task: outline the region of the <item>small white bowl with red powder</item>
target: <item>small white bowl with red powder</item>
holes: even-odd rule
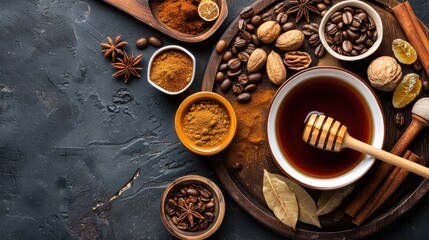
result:
[[[187,50],[180,46],[174,45],[170,45],[159,49],[152,56],[148,64],[147,78],[149,83],[154,87],[160,91],[170,95],[177,95],[182,93],[190,87],[195,77],[196,61],[194,56]]]

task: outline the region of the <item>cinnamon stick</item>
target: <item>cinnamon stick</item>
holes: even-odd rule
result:
[[[384,182],[364,205],[356,216],[352,219],[352,223],[358,226],[360,225],[378,209],[398,188],[408,175],[409,171],[402,169],[396,166]],[[420,157],[410,151],[408,151],[402,156],[412,162],[416,162],[420,160]]]
[[[408,39],[415,49],[422,65],[427,75],[429,75],[429,41],[427,37],[422,28],[422,27],[407,1],[406,1],[392,8],[392,10],[398,21],[402,29],[406,35]]]

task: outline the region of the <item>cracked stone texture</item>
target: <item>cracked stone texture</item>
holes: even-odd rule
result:
[[[228,0],[229,15],[221,29],[203,45],[193,45],[176,41],[100,1],[82,0],[3,0],[0,12],[0,111],[0,239],[173,239],[163,226],[159,216],[160,197],[168,183],[181,176],[189,174],[203,175],[217,182],[206,160],[188,152],[176,136],[174,129],[174,113],[184,96],[174,97],[163,95],[146,82],[146,72],[148,59],[156,49],[149,47],[142,51],[136,49],[134,42],[142,36],[159,35],[166,45],[177,44],[187,47],[204,66],[215,43],[228,24],[248,2],[244,0]],[[141,79],[132,78],[127,86],[120,80],[110,77],[114,71],[108,58],[102,57],[100,43],[106,41],[106,36],[113,37],[120,34],[130,43],[126,50],[144,54],[142,64],[144,68]],[[241,210],[226,194],[227,212],[223,224],[213,239],[281,239],[277,235],[265,228]],[[429,234],[429,229],[425,227],[429,205],[423,201],[417,207],[398,222],[377,234],[372,238],[388,237],[392,239],[421,239]],[[106,201],[125,184],[139,167],[142,173],[133,186],[116,200],[92,213],[91,208],[100,202]],[[412,1],[417,14],[425,23],[429,25],[429,18],[422,9],[427,9],[427,0]],[[200,86],[197,82],[185,95],[198,91]],[[201,79],[204,68],[197,68],[197,79]]]

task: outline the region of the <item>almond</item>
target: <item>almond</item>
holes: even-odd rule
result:
[[[247,65],[247,71],[250,73],[256,72],[265,65],[267,58],[267,53],[261,48],[256,48],[251,54],[248,60]]]
[[[268,77],[271,82],[276,85],[281,85],[286,79],[287,72],[280,55],[273,51],[271,51],[267,58],[266,68]]]

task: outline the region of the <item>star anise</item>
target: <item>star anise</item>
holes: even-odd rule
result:
[[[194,205],[191,201],[188,205],[183,198],[180,198],[179,201],[179,207],[182,213],[177,220],[180,222],[186,218],[187,218],[189,222],[193,227],[194,223],[194,217],[201,219],[205,219],[197,210],[200,208],[198,206],[194,206]]]
[[[314,1],[312,0],[290,0],[289,3],[293,5],[295,5],[287,11],[288,14],[292,13],[297,12],[296,18],[296,22],[297,24],[303,15],[308,23],[310,23],[310,11],[315,13],[320,14],[316,7],[313,5],[312,5]]]
[[[123,52],[120,48],[127,45],[128,43],[124,41],[122,41],[122,37],[120,35],[115,37],[115,43],[108,35],[107,37],[108,43],[100,43],[100,45],[106,49],[101,50],[105,57],[111,55],[112,61],[113,62],[115,62],[117,53],[118,54],[123,56]]]
[[[140,61],[144,54],[140,54],[135,57],[134,57],[132,52],[131,55],[132,56],[128,56],[126,52],[124,50],[123,58],[118,58],[118,62],[114,63],[112,63],[113,66],[119,70],[112,75],[114,77],[124,75],[124,82],[127,83],[131,75],[133,75],[140,78],[141,76],[138,72],[138,70],[142,70],[142,68],[140,67],[136,67],[136,66]]]

